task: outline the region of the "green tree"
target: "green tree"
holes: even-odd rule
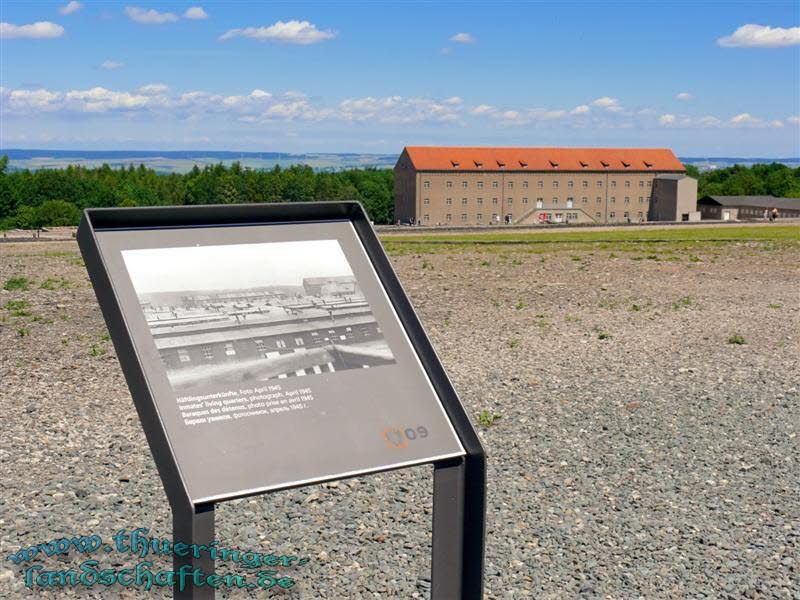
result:
[[[36,214],[38,226],[72,226],[78,224],[80,217],[80,212],[75,205],[61,200],[48,200],[36,209],[37,215]]]

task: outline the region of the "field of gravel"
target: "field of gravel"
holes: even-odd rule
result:
[[[798,274],[800,240],[644,244],[557,243],[438,246],[389,244],[395,267],[482,438],[489,457],[485,597],[490,598],[800,598],[800,318]],[[0,472],[0,598],[170,598],[170,590],[83,589],[47,591],[25,588],[24,570],[6,558],[19,549],[58,538],[95,533],[107,540],[118,529],[146,528],[158,538],[172,535],[169,508],[75,243],[71,242],[0,243],[0,288],[0,319]],[[416,468],[230,502],[217,507],[217,537],[221,545],[310,558],[308,565],[282,569],[297,585],[284,592],[219,591],[219,598],[425,598],[429,595],[431,468]],[[73,551],[67,558],[35,559],[47,569],[77,567],[84,559]],[[101,567],[133,566],[141,558],[99,552]],[[218,563],[218,572],[244,572],[238,565]],[[155,558],[156,566],[169,567],[169,559]]]

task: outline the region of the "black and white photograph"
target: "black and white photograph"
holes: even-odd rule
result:
[[[197,391],[212,385],[240,385],[356,369],[367,369],[395,363],[395,358],[337,240],[302,241],[128,250],[121,253],[147,323],[173,389],[181,394]]]

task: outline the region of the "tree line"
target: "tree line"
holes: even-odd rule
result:
[[[794,169],[779,163],[757,164],[750,167],[738,165],[722,169],[699,172],[697,168],[692,165],[686,165],[687,175],[698,179],[698,198],[708,195],[745,196],[758,195],[791,198],[800,198],[800,167]]]
[[[9,170],[6,156],[0,158],[0,229],[22,228],[31,229],[49,226],[76,225],[83,209],[91,207],[121,207],[319,201],[361,201],[373,222],[390,224],[393,218],[393,172],[388,169],[354,169],[336,172],[318,172],[307,166],[275,167],[270,170],[255,170],[242,167],[238,162],[228,166],[220,164],[193,169],[184,174],[160,174],[142,165],[115,169],[105,165],[95,168],[69,166],[65,169]]]
[[[226,167],[221,164],[197,167],[184,174],[160,174],[142,165],[118,169],[105,165],[95,168],[71,166],[64,169],[8,170],[8,157],[0,157],[0,230],[16,228],[33,229],[50,226],[77,225],[83,208],[94,207],[179,205],[359,200],[373,221],[380,224],[393,223],[393,172],[388,169],[354,169],[336,172],[318,172],[307,166],[275,167],[270,170],[255,170],[242,167],[238,162]],[[733,167],[700,173],[693,165],[687,165],[687,174],[698,179],[699,196],[710,195],[771,195],[779,197],[800,197],[800,169],[774,163]]]

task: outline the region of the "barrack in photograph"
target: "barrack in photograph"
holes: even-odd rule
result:
[[[210,385],[237,385],[393,364],[395,359],[340,245],[336,240],[305,241],[127,250],[121,253],[154,341],[174,391],[183,393],[198,391]]]

